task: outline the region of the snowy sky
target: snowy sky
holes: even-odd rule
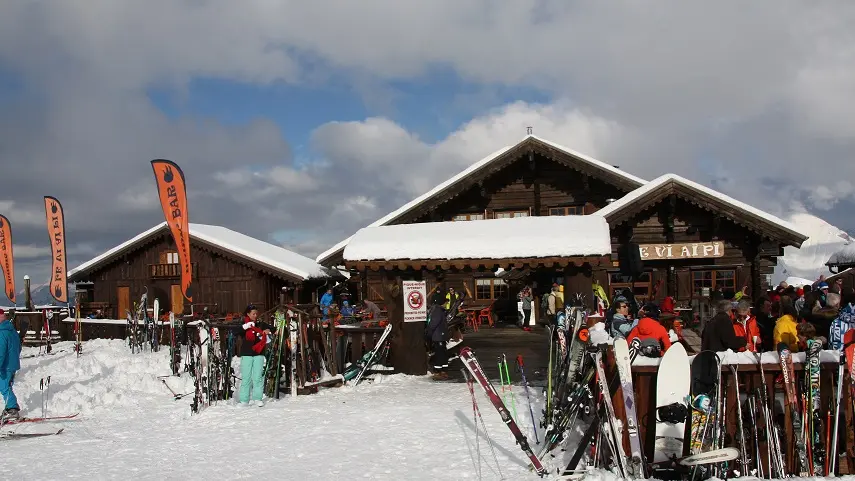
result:
[[[648,179],[672,171],[782,216],[802,206],[845,230],[855,230],[855,221],[846,213],[855,208],[855,124],[850,117],[855,107],[855,4],[837,2],[816,6],[790,1],[651,2],[481,1],[343,2],[190,0],[29,2],[15,0],[0,2],[0,211],[13,222],[17,274],[47,279],[47,244],[42,195],[58,196],[66,209],[71,268],[161,221],[149,159],[171,158],[184,168],[190,189],[190,217],[193,222],[217,224],[282,244],[311,257],[489,153],[521,139],[530,125],[537,135],[597,157]]]

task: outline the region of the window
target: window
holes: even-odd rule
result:
[[[581,215],[585,214],[584,213],[584,206],[568,206],[566,207],[553,207],[549,208],[549,215],[552,216]]]
[[[625,276],[618,272],[610,273],[609,294],[612,300],[617,292],[629,288],[638,299],[645,299],[649,297],[651,293],[651,272],[645,272],[633,280],[630,276]]]
[[[506,218],[529,217],[529,210],[513,210],[511,211],[507,211],[495,212],[495,218],[497,219]]]
[[[728,297],[727,292],[732,296],[735,291],[736,279],[735,270],[706,270],[704,271],[692,271],[692,279],[693,291],[695,295],[704,296],[704,289],[707,288],[711,292],[717,287]]]
[[[476,279],[476,291],[475,296],[477,300],[486,300],[503,299],[508,298],[508,287],[503,279]]]
[[[160,256],[161,264],[179,264],[178,252],[162,252]]]
[[[479,220],[483,220],[484,216],[483,214],[461,214],[459,215],[455,215],[452,220],[455,221],[464,221]]]

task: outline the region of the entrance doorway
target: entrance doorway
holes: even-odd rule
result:
[[[131,307],[130,302],[130,296],[129,287],[125,286],[118,286],[117,289],[117,308],[116,317],[119,319],[123,319],[127,316],[129,311]]]

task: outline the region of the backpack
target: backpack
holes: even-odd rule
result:
[[[549,308],[549,297],[554,295],[551,291],[549,294],[545,295],[542,297],[540,305],[543,312],[547,312]]]

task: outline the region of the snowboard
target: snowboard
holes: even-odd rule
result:
[[[686,399],[690,392],[691,379],[688,355],[682,344],[674,343],[665,353],[661,360],[657,375],[656,398],[657,413],[656,434],[654,448],[654,464],[681,457],[683,452],[685,421],[685,415],[682,420],[674,423],[674,419],[661,420],[659,414],[663,408],[670,407],[678,411],[680,406],[685,413],[686,407]]]
[[[691,365],[691,391],[692,409],[690,437],[690,453],[697,454],[704,451],[713,445],[716,422],[716,407],[718,403],[718,394],[721,377],[720,368],[720,360],[715,351],[701,351],[695,357]]]

